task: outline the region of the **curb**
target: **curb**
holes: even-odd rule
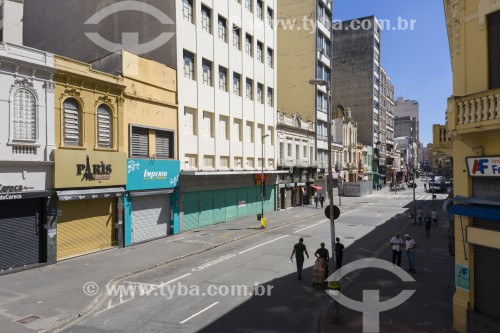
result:
[[[138,270],[115,277],[109,280],[106,284],[106,291],[107,289],[123,280],[139,274],[153,270],[184,259],[211,251],[218,248],[228,245],[237,241],[255,236],[259,234],[282,228],[307,218],[312,218],[323,214],[319,213],[303,218],[290,221],[283,224],[262,230],[263,229],[257,229],[263,232],[256,232],[238,237],[228,241],[200,250],[156,264],[147,266]],[[57,333],[81,320],[86,318],[93,313],[96,307],[102,304],[106,299],[104,291],[101,291],[97,297],[85,307],[76,315],[69,317],[60,324],[44,331],[47,333]]]

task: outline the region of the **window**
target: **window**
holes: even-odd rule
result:
[[[279,149],[279,155],[281,160],[283,160],[285,156],[284,145],[284,143],[282,142],[280,142]]]
[[[264,126],[262,125],[258,125],[258,132],[257,137],[256,139],[257,143],[262,143],[262,139],[264,135]]]
[[[196,135],[196,128],[195,123],[196,125],[195,116],[195,112],[185,111],[184,116],[184,133],[187,135]]]
[[[329,58],[331,57],[331,41],[325,37],[322,33],[319,32],[318,35],[317,47],[320,52],[322,52],[323,55]]]
[[[247,167],[250,168],[254,168],[255,166],[255,162],[254,158],[247,158]]]
[[[110,109],[107,105],[100,105],[97,110],[97,146],[100,148],[112,148],[112,113]]]
[[[206,155],[204,157],[204,168],[210,168],[208,169],[214,168],[214,156]]]
[[[253,57],[253,38],[251,35],[247,34],[246,33],[245,44],[245,51],[248,56]]]
[[[236,49],[241,50],[241,37],[240,32],[241,34],[241,30],[238,26],[234,25],[233,26],[233,45]]]
[[[212,75],[212,62],[208,60],[203,58],[202,60],[203,74],[203,84],[210,86],[213,86]]]
[[[257,14],[257,17],[261,20],[263,20],[263,1],[261,0],[257,0],[257,12],[256,10]]]
[[[269,27],[273,28],[274,26],[274,12],[269,6],[267,9],[267,23]]]
[[[269,135],[270,144],[273,145],[274,145],[274,127],[270,126],[269,125],[268,130],[267,134]]]
[[[225,92],[229,91],[228,90],[227,79],[227,70],[225,67],[219,66],[219,89]]]
[[[242,125],[242,120],[235,119],[233,125],[233,133],[235,140],[242,142],[242,131],[241,129]]]
[[[174,133],[170,131],[155,130],[156,157],[158,159],[174,159]]]
[[[257,92],[256,99],[258,103],[263,104],[264,104],[264,88],[263,84],[259,83],[257,85]]]
[[[303,159],[306,159],[307,157],[307,146],[303,146]]]
[[[245,8],[251,12],[253,12],[253,0],[245,0]]]
[[[488,59],[489,85],[489,89],[493,89],[500,88],[500,41],[500,11],[496,11],[488,16],[487,22],[488,32]]]
[[[300,160],[300,145],[298,144],[296,145],[295,154],[296,152],[295,157],[296,161]]]
[[[220,139],[224,140],[228,140],[228,128],[227,123],[228,125],[228,118],[224,116],[220,116],[219,123],[219,135]]]
[[[79,103],[74,99],[67,99],[63,105],[64,112],[63,127],[64,145],[71,146],[82,146],[81,137],[81,124]]]
[[[229,157],[227,156],[221,156],[220,159],[220,166],[221,168],[225,168],[225,169],[229,168]]]
[[[247,122],[246,129],[246,141],[249,143],[254,143],[254,138],[253,123],[251,122]]]
[[[253,100],[253,80],[252,80],[248,78],[246,80],[246,98],[250,100]]]
[[[212,115],[209,113],[208,112],[204,112],[203,119],[203,131],[204,137],[209,138],[213,138],[213,128],[212,124],[213,122]]]
[[[201,6],[202,24],[202,30],[207,32],[211,34],[212,33],[211,20],[211,9],[203,5]]]
[[[241,96],[241,75],[235,72],[233,72],[233,94],[238,95],[236,96]]]
[[[274,89],[272,88],[268,88],[267,91],[267,102],[268,106],[273,107],[274,107]]]
[[[195,79],[194,70],[194,54],[188,51],[184,50],[183,54],[184,60],[184,76],[189,79],[193,80]]]
[[[19,89],[15,91],[13,98],[12,131],[11,135],[13,140],[33,141],[31,142],[37,141],[37,113],[35,96],[28,89]],[[77,113],[77,120],[78,118],[78,111]]]
[[[140,158],[149,158],[149,129],[141,127],[132,126],[131,134],[132,136],[130,144],[130,156],[133,158],[139,157]]]
[[[190,22],[193,23],[193,0],[183,0],[183,18]]]
[[[220,16],[218,18],[218,38],[223,41],[227,43],[227,20],[224,18]]]
[[[273,68],[274,59],[273,58],[273,53],[274,53],[272,49],[271,48],[267,48],[267,63],[269,67]]]
[[[262,63],[264,62],[263,57],[263,51],[264,47],[262,42],[258,41],[257,42],[257,60]]]
[[[292,156],[292,144],[290,143],[288,143],[287,148],[287,156],[290,157]]]
[[[185,164],[187,169],[193,169],[197,168],[198,161],[197,156],[198,155],[190,154],[186,154],[185,157]]]
[[[260,168],[262,168],[264,163],[264,159],[260,158],[258,158],[258,163],[257,167]]]
[[[235,157],[234,160],[234,167],[240,169],[242,168],[242,161],[243,161],[242,157]]]

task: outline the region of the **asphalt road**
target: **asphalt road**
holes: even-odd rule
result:
[[[313,255],[321,242],[330,243],[330,227],[327,219],[319,217],[312,217],[275,230],[270,230],[199,255],[193,256],[159,268],[151,270],[123,281],[116,288],[122,288],[120,292],[111,293],[90,315],[63,332],[70,332],[234,332],[314,332],[320,330],[320,318],[331,301],[322,290],[312,286]],[[355,203],[341,209],[341,217],[336,222],[336,235],[341,237],[348,253],[351,244],[369,234],[376,228],[407,210],[406,206],[413,200],[412,191],[405,191],[397,194],[389,193],[382,199],[379,195],[375,201],[372,197],[358,198]],[[303,280],[297,280],[295,265],[289,259],[293,246],[300,237],[304,237],[311,258],[305,260]],[[378,255],[388,244],[381,244],[377,241],[366,248],[367,255]],[[421,185],[416,191],[417,199],[430,201],[431,194],[424,193]]]

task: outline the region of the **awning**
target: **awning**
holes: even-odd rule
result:
[[[118,187],[120,188],[102,188],[88,189],[78,190],[56,191],[57,195],[60,201],[82,200],[95,199],[106,198],[121,197],[125,192],[124,188]]]
[[[479,219],[492,220],[496,221],[500,221],[500,207],[480,205],[453,205],[450,210],[450,213],[463,216],[467,216]]]
[[[321,190],[324,189],[320,186],[315,185],[311,184],[310,187],[316,190]]]

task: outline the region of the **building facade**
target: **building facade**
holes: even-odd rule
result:
[[[119,134],[124,130],[120,120],[123,115],[123,94],[125,88],[120,77],[94,70],[90,65],[55,55],[55,66],[57,70],[55,77],[55,140],[56,148],[53,155],[54,167],[53,189],[57,195],[57,202],[49,207],[57,212],[53,229],[55,248],[53,255],[59,260],[65,259],[122,245],[123,235],[122,212],[126,181],[126,153],[120,149],[121,144]]]
[[[12,43],[13,44],[23,45],[23,24],[24,4],[24,0],[0,0],[0,42]]]
[[[394,87],[389,76],[388,75],[386,70],[382,66],[381,70],[380,89],[380,107],[379,111],[380,133],[379,139],[380,143],[380,158],[383,162],[379,164],[385,167],[385,173],[382,166],[380,171],[384,185],[385,184],[394,182],[395,167],[394,169],[394,139],[395,135],[394,124]]]
[[[394,132],[396,137],[404,137],[409,139],[410,150],[409,151],[408,162],[410,166],[419,169],[419,148],[420,144],[417,140],[418,124],[418,119],[414,117],[408,116],[401,116],[399,117],[395,117],[394,122]]]
[[[280,109],[288,114],[299,114],[305,119],[310,119],[315,122],[316,136],[316,149],[315,154],[319,169],[319,175],[324,178],[328,164],[328,155],[329,151],[328,144],[327,128],[328,97],[326,87],[309,85],[309,80],[314,78],[327,80],[332,88],[331,62],[332,56],[332,1],[324,0],[279,0],[278,5],[278,17],[281,23],[288,21],[303,22],[304,18],[312,19],[314,24],[310,26],[292,29],[282,24],[278,25],[278,82],[279,86],[278,97],[278,104]]]
[[[127,154],[127,180],[124,201],[124,245],[126,246],[179,233],[180,229],[179,212],[179,186],[180,164],[178,157],[178,120],[176,71],[164,65],[124,50],[121,50],[91,63],[94,68],[110,73],[121,73],[125,90],[123,96],[123,115],[119,118],[121,122],[119,136],[120,150]]]
[[[317,169],[317,164],[315,160],[315,132],[314,121],[310,120],[302,120],[301,115],[295,114],[290,116],[282,112],[278,111],[277,135],[279,147],[278,154],[279,158],[278,163],[278,169],[288,171],[288,173],[280,174],[278,184],[278,208],[281,209],[309,204],[310,198],[318,192],[318,188],[315,184]]]
[[[380,152],[387,149],[380,139],[381,133],[380,126],[386,127],[385,117],[380,118],[381,78],[381,30],[380,25],[374,16],[366,17],[337,23],[333,30],[333,97],[334,105],[341,104],[351,108],[353,117],[358,120],[358,140],[364,144],[374,148],[372,165],[374,186],[383,184],[385,176],[385,156]],[[371,27],[366,29],[360,27]]]
[[[419,127],[420,123],[419,118],[419,105],[418,101],[414,100],[406,100],[402,97],[398,97],[394,104],[394,117],[397,119],[401,118],[401,121],[404,127],[397,126],[399,130],[395,131],[395,137],[406,136],[410,136],[412,139],[413,150],[412,155],[413,156],[412,163],[419,170],[420,142],[420,138],[419,136],[420,132]],[[408,119],[411,119],[411,129],[409,128]]]
[[[0,241],[2,248],[0,255],[0,271],[48,261],[48,237],[54,236],[44,228],[51,220],[47,213],[46,207],[52,196],[52,167],[51,157],[55,147],[54,124],[54,83],[53,79],[55,72],[53,55],[26,47],[2,42],[0,46],[0,198]]]

